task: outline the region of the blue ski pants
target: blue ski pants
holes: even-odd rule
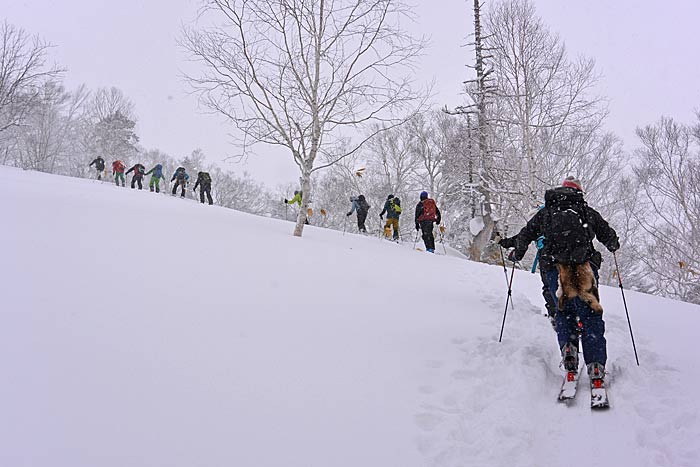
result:
[[[595,362],[605,365],[607,358],[605,331],[605,324],[601,314],[593,311],[587,303],[577,297],[566,304],[565,310],[556,312],[555,321],[559,346],[560,350],[565,344],[570,343],[575,344],[578,348],[577,316],[582,324],[582,332],[581,336],[584,360],[587,365]],[[558,287],[558,270],[554,268],[543,275],[555,303],[559,304],[556,293]],[[598,280],[598,269],[591,264],[596,280]]]

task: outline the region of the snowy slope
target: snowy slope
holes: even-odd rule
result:
[[[538,276],[517,272],[514,283],[515,310],[509,312],[502,344],[498,340],[505,298],[503,269],[420,252],[406,245],[310,227],[301,239],[291,236],[292,224],[93,181],[59,177],[0,167],[0,244],[4,248],[0,280],[2,307],[0,314],[0,466],[130,467],[179,466],[332,467],[495,466],[700,466],[699,369],[695,334],[700,325],[700,307],[630,292],[626,292],[642,367],[636,367],[618,289],[602,288],[602,300],[606,313],[612,410],[591,413],[584,390],[571,408],[555,402],[561,378],[556,340],[548,321],[542,317]]]

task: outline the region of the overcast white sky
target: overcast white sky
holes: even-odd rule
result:
[[[160,148],[176,158],[185,155],[201,147],[209,159],[219,161],[234,151],[229,144],[228,129],[220,118],[202,114],[194,97],[188,95],[179,74],[186,58],[176,45],[180,24],[194,21],[200,0],[0,0],[0,17],[55,44],[55,61],[69,69],[65,81],[71,88],[83,83],[91,89],[106,86],[117,86],[134,102],[139,120],[138,133],[145,148]],[[539,13],[552,30],[561,35],[572,55],[583,54],[594,58],[603,77],[598,93],[610,98],[610,114],[607,127],[624,139],[628,150],[635,147],[634,127],[656,121],[662,114],[690,122],[694,110],[700,108],[700,51],[697,34],[700,0],[535,0]],[[461,87],[469,72],[464,65],[472,62],[473,52],[462,45],[469,41],[467,35],[472,32],[471,0],[414,0],[418,22],[414,31],[430,36],[432,45],[424,58],[419,76],[428,81],[435,78],[438,106],[462,104]],[[272,185],[297,181],[296,167],[288,155],[265,155],[266,150],[259,147],[260,156],[229,166],[236,172],[248,171],[257,179]]]

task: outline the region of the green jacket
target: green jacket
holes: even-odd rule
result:
[[[288,204],[292,204],[297,203],[300,207],[302,204],[302,192],[300,191],[295,194],[295,196],[290,200],[286,200],[287,205]]]

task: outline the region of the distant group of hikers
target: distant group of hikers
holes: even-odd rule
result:
[[[426,250],[431,253],[435,252],[434,224],[441,225],[441,214],[434,199],[430,198],[427,192],[423,191],[419,195],[420,200],[416,206],[414,219],[416,231],[421,231]],[[399,219],[402,212],[401,202],[399,198],[389,193],[379,216],[383,222],[386,214],[386,221],[384,225],[384,235],[388,238],[392,238],[396,241],[400,240]],[[345,216],[350,216],[356,212],[357,218],[357,225],[359,233],[368,233],[365,224],[370,207],[363,194],[350,198],[351,209]],[[302,191],[294,191],[294,198],[282,200],[287,204],[302,204]]]
[[[140,191],[143,187],[143,180],[144,176],[151,175],[148,186],[151,192],[160,193],[160,180],[165,178],[162,164],[157,164],[151,169],[147,171],[143,164],[137,163],[127,170],[125,165],[121,160],[117,160],[112,163],[112,172],[114,179],[116,185],[125,187],[125,179],[127,175],[133,172],[131,183],[131,188],[135,189],[137,185]],[[205,195],[209,205],[213,204],[211,189],[212,180],[210,174],[202,171],[198,173],[193,190],[195,192],[199,186],[200,202],[205,204]],[[181,197],[185,198],[186,188],[190,178],[184,167],[178,167],[175,171],[170,181],[175,182],[172,188],[172,195],[176,195],[178,188],[181,188]],[[97,156],[89,165],[90,167],[94,166],[97,171],[97,179],[101,181],[103,173],[105,173],[105,161],[101,156]]]

